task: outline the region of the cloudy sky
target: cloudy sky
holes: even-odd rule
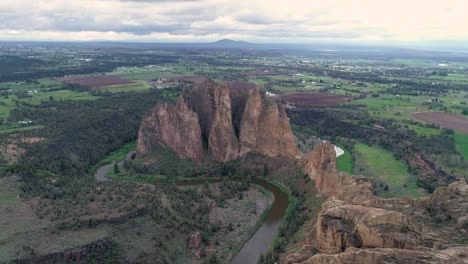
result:
[[[278,0],[41,0],[0,0],[0,40],[114,40],[163,42],[168,41],[209,41],[225,38],[269,43],[280,42],[287,43],[328,41],[339,42],[375,42],[468,40],[468,0]]]

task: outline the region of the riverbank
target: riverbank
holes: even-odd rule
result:
[[[266,253],[271,243],[273,242],[282,222],[282,219],[289,205],[289,191],[282,185],[274,181],[261,178],[254,178],[252,182],[255,186],[260,186],[260,188],[272,193],[275,200],[269,204],[258,220],[255,226],[251,230],[248,237],[238,247],[230,260],[231,263],[256,263],[260,256]],[[108,179],[137,182],[151,184],[164,184],[173,183],[179,186],[196,185],[206,184],[206,182],[215,183],[222,182],[222,178],[217,177],[188,178],[139,175],[129,176],[124,173],[116,174],[110,170],[114,164],[107,164],[96,170],[96,180]],[[228,179],[239,181],[245,180],[245,178],[239,177],[229,177]],[[127,159],[130,157],[127,154]]]

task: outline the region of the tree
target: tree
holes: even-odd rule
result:
[[[120,174],[120,170],[118,164],[116,163],[118,162],[114,163],[114,173],[116,174]]]
[[[217,264],[221,263],[221,262],[216,253],[217,252],[213,252],[210,256],[210,257],[206,259],[204,263],[211,264]]]

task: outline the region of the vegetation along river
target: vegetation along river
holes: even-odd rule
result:
[[[276,186],[268,182],[261,180],[254,180],[254,184],[261,186],[273,194],[275,198],[270,210],[264,219],[260,226],[250,238],[242,247],[238,252],[231,260],[231,264],[255,264],[262,253],[265,254],[268,248],[272,243],[279,229],[282,219],[285,214],[288,204],[288,195],[282,191]],[[113,164],[107,164],[97,169],[95,173],[95,177],[97,181],[105,181],[109,179],[106,176],[107,171],[113,167]],[[179,186],[197,185],[206,182],[206,180],[195,180],[191,181],[183,180],[175,183]],[[127,158],[128,160],[134,152],[134,151],[128,153]],[[218,182],[220,181],[215,179],[209,182]]]

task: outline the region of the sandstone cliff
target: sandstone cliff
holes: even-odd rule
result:
[[[188,158],[198,163],[203,162],[203,147],[201,135],[202,135],[197,114],[190,110],[183,98],[179,98],[175,105],[167,104],[158,105],[144,115],[139,131],[136,153],[139,157],[151,154],[157,145],[159,145],[170,148],[173,151],[181,158]]]
[[[338,172],[336,166],[336,154],[334,148],[332,144],[328,142],[319,145],[306,155],[304,159],[305,163],[304,168],[304,172],[309,175],[311,179],[315,181],[315,184],[320,194],[329,196],[334,194],[336,190],[336,186],[338,179]]]
[[[297,159],[301,158],[301,154],[295,143],[294,138],[287,115],[282,106],[266,98],[265,91],[259,88],[255,88],[248,92],[244,110],[240,125],[240,155],[253,151],[269,157],[284,156]]]
[[[468,186],[464,180],[453,183],[446,187],[437,189],[430,197],[420,198],[404,198],[386,199],[375,196],[373,192],[374,184],[372,178],[350,175],[346,173],[337,173],[335,165],[335,153],[331,144],[326,143],[319,146],[306,156],[304,170],[315,181],[318,192],[329,197],[323,205],[315,226],[308,234],[304,247],[299,251],[289,255],[286,259],[286,263],[437,263],[468,263],[468,247],[457,246],[453,245],[467,237],[468,211]],[[437,226],[442,224],[443,228]]]
[[[213,81],[209,80],[202,84],[189,87],[184,89],[175,106],[167,104],[157,106],[144,116],[139,132],[137,148],[137,155],[141,158],[150,154],[158,144],[173,150],[181,158],[188,158],[197,163],[207,160],[220,161],[224,162],[236,159],[250,152],[255,152],[268,157],[284,157],[296,159],[300,159],[302,154],[296,146],[287,115],[282,106],[266,98],[264,90],[257,88],[240,91],[232,91],[228,85],[216,85]],[[207,157],[203,153],[203,145],[207,146]]]

